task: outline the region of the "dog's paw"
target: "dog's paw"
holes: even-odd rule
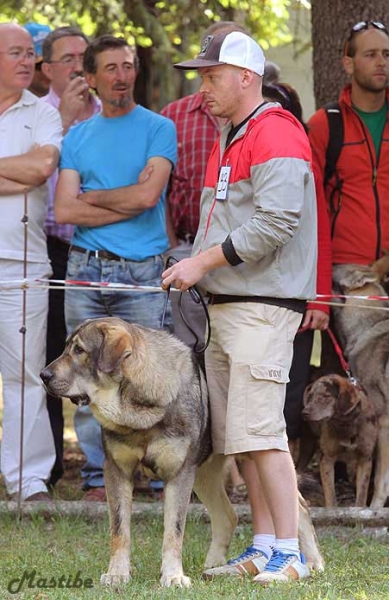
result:
[[[206,569],[220,566],[226,564],[227,560],[225,554],[221,551],[218,549],[212,549],[212,547],[211,547],[207,555],[204,566]]]
[[[316,571],[321,572],[325,571],[325,565],[324,560],[320,557],[321,558],[316,560],[312,563],[311,568],[311,569]]]
[[[371,502],[369,506],[370,509],[379,509],[384,507],[386,500],[386,494],[385,497],[382,495],[374,494]]]
[[[166,587],[177,586],[175,587],[187,588],[191,587],[191,582],[190,578],[182,574],[180,575],[162,575],[160,581],[161,586]]]
[[[101,584],[112,587],[120,587],[124,585],[129,582],[130,578],[130,574],[114,574],[106,573],[101,575],[100,582]]]

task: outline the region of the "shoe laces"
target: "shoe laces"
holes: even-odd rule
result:
[[[239,563],[256,555],[261,554],[262,554],[260,550],[257,549],[253,546],[249,546],[236,558],[228,561],[228,564],[231,565]]]
[[[270,559],[265,568],[266,572],[267,571],[275,572],[282,569],[286,565],[290,558],[295,556],[294,554],[290,554],[284,553],[280,551],[274,550]]]

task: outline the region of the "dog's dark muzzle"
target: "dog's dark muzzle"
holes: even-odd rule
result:
[[[61,398],[63,394],[61,393],[60,386],[54,384],[54,373],[50,368],[46,367],[40,372],[40,377],[48,394],[54,397]]]
[[[66,393],[69,388],[66,381],[56,381],[54,385],[54,373],[50,368],[46,367],[41,371],[40,376],[48,393],[53,396],[59,398],[67,398],[74,404],[78,406],[86,406],[90,404],[90,399],[88,394],[81,394],[70,396]]]
[[[50,382],[52,379],[54,375],[52,371],[48,368],[46,366],[40,373],[40,377],[44,384],[47,390],[48,389],[49,391],[50,386]]]

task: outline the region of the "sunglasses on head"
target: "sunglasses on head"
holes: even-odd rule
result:
[[[345,45],[345,50],[344,54],[347,55],[348,53],[348,49],[349,43],[355,34],[368,29],[373,28],[382,31],[388,35],[388,31],[385,25],[378,21],[360,21],[354,25],[351,29],[350,33]]]
[[[359,32],[365,30],[369,29],[370,27],[375,28],[375,29],[385,31],[383,32],[388,33],[386,26],[382,23],[378,21],[361,21],[357,23],[352,27],[348,40],[349,42],[351,38],[352,38],[354,34]]]

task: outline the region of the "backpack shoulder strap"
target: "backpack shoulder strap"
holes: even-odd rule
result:
[[[324,173],[324,185],[325,187],[336,171],[336,165],[340,155],[343,144],[344,132],[343,120],[339,104],[338,102],[329,102],[324,107],[327,116],[329,128],[329,135],[326,153],[326,163]]]

